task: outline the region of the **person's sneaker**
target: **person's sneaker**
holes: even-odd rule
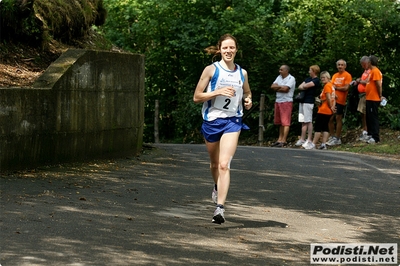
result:
[[[373,137],[371,135],[367,135],[361,140],[363,141],[367,143],[368,143],[368,141]]]
[[[369,139],[371,137],[365,134],[361,134],[358,140],[361,141],[365,141]]]
[[[302,146],[306,141],[299,139],[295,144],[295,146]]]
[[[368,132],[364,130],[363,129],[361,136],[359,137],[363,136],[367,136],[368,134]]]
[[[337,138],[336,137],[332,137],[326,144],[326,145],[331,146],[337,145],[336,144]]]
[[[341,139],[337,139],[336,137],[335,144],[336,145],[341,145],[342,144]]]
[[[376,143],[375,139],[371,137],[372,138],[368,138],[370,139],[366,142],[369,144],[375,144]]]
[[[216,189],[215,191],[215,185],[212,192],[212,200],[216,205],[217,203],[218,193]]]
[[[315,149],[315,144],[311,142],[308,142],[307,147],[306,145],[305,149]]]
[[[321,144],[318,149],[321,150],[326,150],[327,148],[325,143],[323,144]]]
[[[212,218],[212,223],[214,223],[221,224],[225,222],[224,213],[225,209],[218,206],[214,212],[213,219]]]
[[[304,148],[306,148],[308,146],[309,142],[308,140],[304,142],[301,146]]]

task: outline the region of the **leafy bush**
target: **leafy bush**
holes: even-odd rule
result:
[[[192,95],[203,68],[211,63],[212,57],[203,50],[211,45],[215,45],[222,34],[231,33],[236,36],[239,42],[239,52],[235,61],[248,71],[250,85],[253,93],[254,105],[258,103],[261,94],[266,94],[265,138],[277,137],[277,129],[273,124],[273,104],[276,97],[269,87],[278,74],[279,65],[287,63],[291,68],[291,72],[299,85],[308,75],[308,69],[310,65],[318,64],[322,70],[327,70],[332,74],[336,72],[335,62],[342,57],[348,64],[347,69],[355,78],[361,76],[362,70],[358,60],[364,55],[376,54],[380,59],[379,66],[384,76],[383,94],[389,98],[393,106],[400,106],[400,95],[399,91],[400,79],[396,73],[400,72],[400,51],[397,46],[400,41],[400,3],[392,0],[370,0],[360,1],[356,0],[274,1],[251,0],[231,1],[194,0],[184,1],[167,0],[163,1],[149,0],[131,1],[103,0],[109,15],[103,31],[116,45],[133,52],[145,54],[146,58],[146,118],[145,141],[153,141],[154,101],[160,99],[160,137],[165,141],[191,142],[200,139],[198,130],[201,124],[200,105],[192,104]],[[258,134],[258,115],[256,111],[244,121],[252,127],[251,134]],[[359,126],[356,113],[354,117],[348,116],[346,126]],[[294,108],[292,134],[298,134],[296,108]],[[382,119],[391,123],[398,121],[390,116]]]
[[[37,19],[33,11],[33,1],[5,0],[0,1],[0,38],[2,41],[9,40],[15,40],[19,41],[23,40],[37,44],[41,42],[42,38],[40,29],[41,25],[40,20]]]
[[[391,99],[389,97],[389,100],[385,107],[381,107],[379,110],[380,121],[381,125],[385,127],[389,127],[395,130],[399,130],[400,128],[400,112],[399,108],[391,103]]]

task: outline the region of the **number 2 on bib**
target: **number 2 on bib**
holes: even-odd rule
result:
[[[225,99],[226,104],[223,106],[223,109],[229,110],[229,105],[231,102],[231,100],[227,98],[228,99]]]
[[[224,96],[217,96],[214,103],[214,107],[228,112],[236,112],[236,111],[238,107],[236,99],[236,97],[229,98]]]

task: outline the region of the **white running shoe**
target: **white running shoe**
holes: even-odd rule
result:
[[[363,134],[361,135],[360,136],[358,140],[361,141],[365,141],[369,139],[371,137],[365,134]]]
[[[306,145],[305,149],[315,149],[315,144],[311,142],[308,142],[307,147]]]
[[[326,150],[327,148],[325,143],[324,143],[320,145],[318,149],[321,150]]]
[[[295,144],[295,146],[302,146],[306,141],[299,139]]]
[[[367,135],[361,140],[363,141],[367,143],[368,143],[368,141],[373,137],[371,135]]]
[[[215,191],[215,186],[213,187],[212,196],[212,200],[216,205],[217,203],[218,193],[216,189]]]
[[[308,145],[309,141],[308,140],[304,142],[301,146],[304,148],[306,148]]]
[[[337,137],[336,139],[336,137],[332,137],[331,139],[327,141],[326,145],[331,146],[337,145],[336,144]]]
[[[370,139],[366,142],[369,144],[375,144],[376,143],[375,139],[371,137],[372,138],[368,138]]]
[[[213,219],[212,218],[212,223],[214,223],[221,224],[225,222],[224,213],[224,208],[220,208],[219,205],[214,212]]]

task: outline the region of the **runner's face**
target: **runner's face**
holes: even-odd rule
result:
[[[234,40],[230,39],[227,39],[221,42],[221,47],[220,49],[222,57],[224,60],[225,61],[233,61],[235,57],[237,50],[237,48]]]

